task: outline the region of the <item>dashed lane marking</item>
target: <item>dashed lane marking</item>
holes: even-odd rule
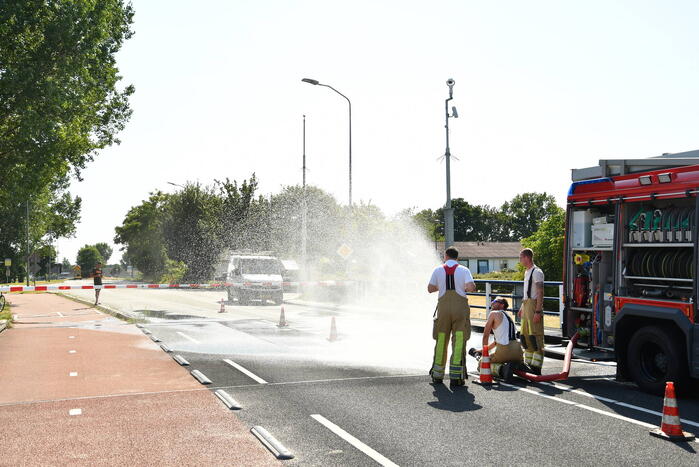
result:
[[[224,362],[235,368],[261,384],[267,384],[267,381],[256,375],[240,365],[233,361],[229,359],[223,359]]]
[[[75,354],[76,352],[76,350],[69,350],[68,353],[71,354]]]
[[[67,337],[70,339],[74,339],[75,337],[76,336],[71,336],[73,335]]]
[[[82,411],[80,408],[76,408],[74,409],[70,409],[69,411],[69,415],[72,416],[82,415]]]
[[[317,414],[312,414],[311,417],[323,425],[338,436],[343,439],[362,452],[381,465],[384,466],[398,467],[396,464],[367,445],[321,415]]]
[[[56,312],[58,316],[64,318],[62,317],[66,317],[60,312]]]
[[[201,342],[196,339],[191,337],[184,333],[179,331],[178,331],[175,333],[190,341],[196,344],[201,344]]]
[[[78,376],[78,373],[76,372],[70,372],[69,375],[70,377],[74,377]]]

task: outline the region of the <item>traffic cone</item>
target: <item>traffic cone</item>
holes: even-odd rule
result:
[[[490,359],[487,346],[484,346],[482,355],[480,361],[480,383],[485,384],[493,384],[493,379],[491,369]]]
[[[330,334],[328,340],[331,342],[338,340],[337,330],[335,317],[333,316],[331,320],[331,325]]]
[[[676,442],[681,441],[691,441],[695,439],[695,436],[682,430],[677,402],[675,395],[674,382],[666,382],[663,411],[661,427],[651,430],[650,435]]]
[[[280,318],[279,319],[278,327],[284,327],[288,326],[288,324],[285,318],[285,315],[284,306],[281,306]]]
[[[224,313],[226,311],[225,308],[225,301],[223,297],[220,302],[220,308],[219,313]]]

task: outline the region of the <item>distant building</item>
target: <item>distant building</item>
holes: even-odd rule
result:
[[[454,247],[459,251],[459,257],[458,262],[470,268],[473,274],[483,274],[496,271],[509,270],[516,270],[519,259],[519,252],[524,248],[520,242],[455,242]],[[438,242],[435,244],[440,255],[445,249],[444,242]]]

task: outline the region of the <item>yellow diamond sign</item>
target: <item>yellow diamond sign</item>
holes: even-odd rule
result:
[[[342,244],[337,250],[337,254],[346,260],[353,252],[352,248],[346,244]]]

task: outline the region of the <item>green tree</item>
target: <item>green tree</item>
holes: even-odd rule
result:
[[[108,244],[104,242],[101,242],[94,245],[97,248],[101,255],[105,264],[108,262],[112,255],[113,251],[113,250]]]
[[[83,277],[88,277],[91,272],[97,263],[104,263],[103,259],[100,254],[99,250],[93,245],[86,245],[78,251],[76,262],[80,267]]]
[[[454,241],[509,241],[509,236],[506,225],[506,219],[498,209],[485,205],[473,205],[469,203],[462,198],[456,198],[452,200],[452,207],[454,210]],[[439,221],[439,233],[444,236],[444,209],[440,208],[435,212]]]
[[[119,77],[114,56],[131,34],[133,9],[119,0],[54,0],[48,1],[26,0],[0,1],[0,159],[2,163],[2,183],[0,187],[0,216],[3,220],[3,227],[0,231],[0,254],[13,259],[13,275],[23,275],[22,257],[48,244],[57,237],[73,235],[82,202],[67,192],[71,170],[79,178],[80,172],[95,155],[96,151],[117,142],[116,135],[124,126],[131,113],[127,98],[133,91],[132,87],[118,88]],[[25,199],[29,201],[29,223],[27,219]],[[29,242],[25,241],[27,224],[29,228]]]
[[[72,266],[68,258],[64,257],[62,263],[62,272],[67,272],[71,271]]]
[[[560,211],[553,196],[545,193],[528,192],[516,196],[510,201],[502,204],[501,211],[505,218],[509,238],[514,241],[529,237],[536,231],[543,222]]]
[[[151,194],[149,199],[130,209],[121,226],[115,227],[116,235],[113,242],[122,245],[129,262],[142,272],[147,279],[159,279],[165,270],[167,255],[165,241],[163,237],[162,227],[166,214],[165,206],[170,195],[158,191]]]
[[[558,206],[555,212],[542,222],[537,231],[532,235],[522,240],[523,246],[533,249],[535,263],[544,271],[546,280],[553,281],[562,281],[563,251],[565,228],[565,211]]]
[[[423,231],[430,240],[435,242],[444,241],[444,237],[443,218],[439,218],[439,212],[431,209],[424,209],[412,215],[412,217],[415,222]]]

